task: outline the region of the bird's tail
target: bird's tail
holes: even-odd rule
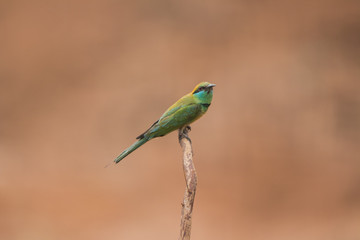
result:
[[[122,152],[114,161],[116,163],[120,162],[120,161],[131,153],[138,148],[148,141],[150,139],[144,138],[141,139],[137,141],[132,145]]]

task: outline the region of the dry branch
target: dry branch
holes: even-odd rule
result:
[[[183,150],[183,169],[186,183],[186,187],[183,201],[182,206],[182,212],[181,221],[180,228],[181,226],[179,240],[189,240],[191,231],[192,219],[192,213],[195,196],[197,183],[197,176],[193,161],[193,154],[191,141],[187,134],[191,129],[189,125],[179,129],[179,141],[181,146]]]

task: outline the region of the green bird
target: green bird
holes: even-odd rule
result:
[[[135,139],[138,139],[135,143],[125,150],[114,160],[115,164],[119,162],[135,150],[151,139],[164,136],[173,131],[190,124],[201,117],[208,109],[211,103],[213,96],[213,88],[216,84],[211,84],[207,82],[202,82],[197,85],[192,92],[186,95],[181,98],[165,111],[165,113],[147,130],[142,134]]]

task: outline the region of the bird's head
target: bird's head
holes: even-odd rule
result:
[[[213,92],[213,88],[215,85],[208,82],[201,82],[196,86],[192,92],[192,95],[198,99],[202,102],[209,103],[211,103]]]

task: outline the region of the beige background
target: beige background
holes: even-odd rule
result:
[[[162,114],[165,109],[201,81],[216,82],[213,103],[207,114],[192,126],[192,138],[199,181],[193,218],[192,239],[311,240],[360,240],[360,44],[360,1],[293,1],[233,1],[229,0],[191,1],[118,1],[104,0],[82,1],[8,1],[0,2],[0,240],[117,239],[177,239],[180,220],[180,206],[184,189],[180,147],[175,133],[149,142],[117,165],[104,169],[105,165],[127,147]]]

